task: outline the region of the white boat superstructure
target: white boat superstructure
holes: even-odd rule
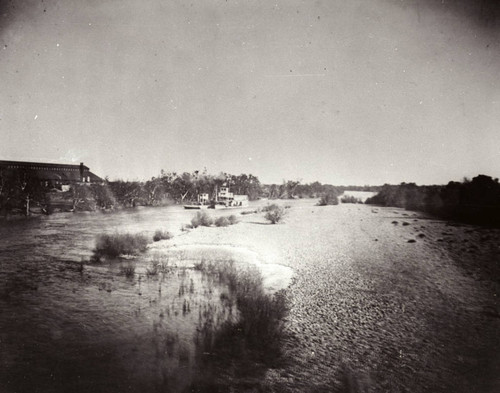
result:
[[[248,195],[236,195],[231,192],[228,186],[223,186],[217,194],[216,201],[222,204],[226,207],[244,207],[248,206]]]
[[[197,202],[193,203],[184,205],[184,209],[204,209],[208,208],[213,209],[222,209],[243,207],[247,207],[249,200],[247,195],[240,195],[230,192],[229,186],[224,184],[219,191],[216,186],[214,194],[214,197],[211,201],[208,193],[199,194],[197,197]]]

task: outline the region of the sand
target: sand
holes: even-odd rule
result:
[[[273,291],[284,288],[290,303],[290,312],[286,322],[287,338],[284,349],[287,365],[267,373],[267,382],[275,391],[298,392],[340,391],[347,388],[359,392],[487,392],[500,391],[499,327],[500,323],[498,301],[500,249],[500,230],[450,224],[399,209],[389,208],[375,208],[363,205],[315,206],[313,201],[301,201],[292,204],[284,223],[273,225],[267,224],[262,213],[242,216],[239,224],[224,228],[199,228],[168,241],[168,246],[180,249],[220,249],[239,256],[257,265],[263,272],[267,289]],[[157,248],[168,247],[161,241]]]

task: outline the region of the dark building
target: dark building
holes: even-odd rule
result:
[[[26,176],[33,180],[38,180],[45,186],[51,188],[57,188],[62,190],[74,184],[104,183],[104,180],[91,172],[89,168],[82,163],[79,165],[57,164],[32,162],[14,161],[0,161],[0,174],[7,177],[20,176]]]

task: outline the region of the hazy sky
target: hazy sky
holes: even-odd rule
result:
[[[267,183],[291,179],[338,184],[374,184],[408,182],[423,184],[442,183],[482,174],[500,177],[500,25],[498,8],[483,0],[325,0],[321,1],[149,0],[0,0],[0,159],[84,163],[97,175],[142,180],[166,171],[190,171],[206,167],[209,172],[252,173]]]

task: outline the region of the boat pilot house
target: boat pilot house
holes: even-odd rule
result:
[[[223,204],[228,207],[235,207],[239,206],[240,207],[248,205],[248,195],[238,195],[231,193],[228,186],[222,186],[217,196],[217,200]]]

